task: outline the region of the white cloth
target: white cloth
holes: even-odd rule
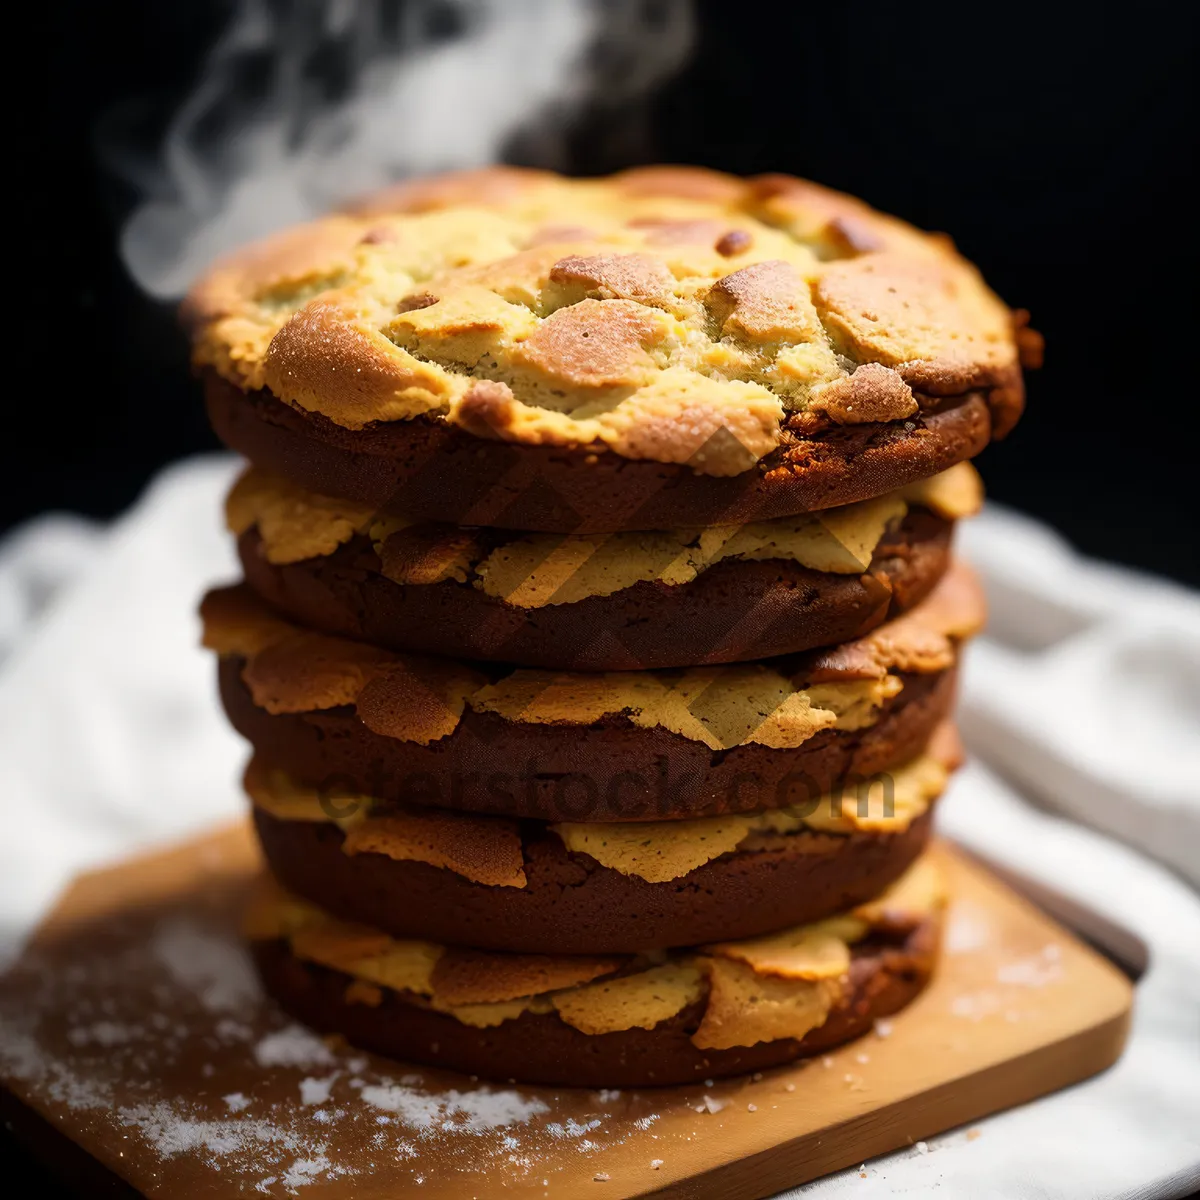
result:
[[[1200,601],[1181,588],[1078,558],[1043,526],[993,507],[962,532],[965,551],[984,574],[992,604],[991,632],[969,654],[961,717],[971,748],[984,763],[965,770],[940,810],[943,831],[1070,894],[1139,934],[1151,947],[1151,965],[1139,984],[1132,1040],[1118,1066],[1084,1084],[985,1121],[977,1141],[958,1131],[865,1164],[791,1194],[870,1197],[940,1194],[953,1197],[1142,1198],[1184,1195],[1200,1184],[1200,901],[1179,876],[1200,884]],[[8,835],[0,844],[0,929],[10,950],[77,870],[193,832],[242,811],[235,779],[245,752],[217,710],[210,657],[198,648],[197,598],[208,584],[235,576],[233,548],[220,526],[221,498],[235,468],[228,458],[205,458],[168,469],[129,514],[107,529],[59,516],[44,517],[0,543],[0,814]]]

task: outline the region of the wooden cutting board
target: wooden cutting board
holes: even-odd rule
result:
[[[914,1005],[862,1040],[825,1057],[749,1079],[670,1089],[614,1092],[485,1085],[448,1073],[412,1068],[322,1042],[278,1012],[259,992],[236,934],[238,903],[259,860],[247,827],[237,826],[170,851],[78,878],[0,986],[0,1079],[7,1091],[7,1119],[60,1172],[85,1179],[86,1195],[117,1194],[181,1200],[300,1195],[306,1200],[427,1198],[687,1196],[750,1200],[843,1168],[1089,1077],[1116,1061],[1127,1034],[1133,989],[1124,974],[974,863],[939,845],[954,891],[943,962],[934,983]]]

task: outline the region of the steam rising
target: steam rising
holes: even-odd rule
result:
[[[159,299],[178,298],[212,258],[246,241],[321,212],[349,197],[405,176],[494,162],[519,134],[525,161],[561,166],[563,130],[582,110],[622,106],[649,92],[684,62],[692,37],[690,0],[385,0],[343,0],[290,4],[261,0],[236,0],[230,23],[206,57],[199,85],[170,122],[159,161],[148,173],[119,147],[108,150],[120,170],[147,191],[120,233],[121,256],[139,285]]]

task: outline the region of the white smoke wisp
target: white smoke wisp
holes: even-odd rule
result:
[[[120,231],[121,257],[139,286],[158,299],[177,299],[212,259],[246,241],[325,211],[346,199],[403,177],[494,162],[518,132],[544,166],[555,166],[564,125],[587,105],[620,106],[647,94],[684,64],[693,38],[690,0],[317,0],[289,5],[266,0],[236,0],[230,23],[206,57],[198,85],[169,123],[160,159],[148,171],[119,146],[107,147],[107,158],[147,192]]]

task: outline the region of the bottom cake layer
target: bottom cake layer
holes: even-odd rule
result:
[[[291,1014],[323,1033],[340,1035],[357,1047],[400,1059],[495,1080],[584,1087],[626,1087],[677,1084],[765,1069],[825,1050],[867,1033],[875,1022],[905,1007],[930,980],[938,955],[944,894],[936,871],[923,859],[878,899],[831,919],[760,938],[650,956],[565,956],[498,954],[392,939],[372,929],[341,922],[279,891],[253,909],[247,925],[257,966],[267,991]]]

